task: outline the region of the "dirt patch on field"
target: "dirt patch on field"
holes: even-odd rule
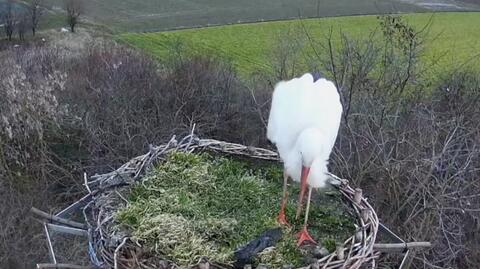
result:
[[[399,0],[403,2],[416,5],[430,10],[437,11],[457,11],[464,10],[469,11],[480,10],[480,0],[466,0],[462,1],[448,0]]]

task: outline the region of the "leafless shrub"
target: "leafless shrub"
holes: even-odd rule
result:
[[[28,152],[24,153],[21,149],[25,149],[36,144],[43,144],[45,125],[50,121],[54,121],[58,113],[58,103],[55,95],[55,91],[60,91],[64,89],[65,75],[56,70],[48,70],[46,66],[40,67],[36,66],[32,66],[32,56],[37,59],[46,53],[40,50],[36,50],[33,55],[32,52],[13,52],[5,54],[2,60],[2,72],[0,72],[0,79],[2,82],[0,86],[0,90],[2,98],[0,101],[0,144],[3,144],[0,158],[4,159],[4,164],[8,160],[23,166],[27,166],[29,157]],[[5,153],[10,149],[10,153]]]
[[[261,127],[260,122],[256,120],[256,116],[249,92],[245,86],[240,83],[236,76],[233,68],[229,63],[219,59],[206,56],[197,56],[176,63],[166,78],[169,86],[163,91],[170,105],[168,110],[171,115],[174,111],[172,122],[188,131],[194,123],[198,126],[197,131],[200,135],[225,139],[226,138],[232,141],[244,142],[256,140],[257,132],[256,128]]]
[[[96,159],[95,163],[120,163],[144,150],[151,143],[158,143],[173,133],[180,134],[189,132],[192,126],[196,123],[198,133],[207,136],[221,138],[229,138],[234,141],[258,140],[254,127],[244,128],[257,120],[257,124],[262,124],[258,120],[248,90],[239,83],[230,65],[218,59],[198,56],[184,60],[181,56],[178,61],[162,65],[139,53],[120,47],[110,48],[98,46],[89,48],[86,54],[76,60],[75,69],[72,73],[63,100],[69,104],[71,111],[79,121],[72,124],[73,129],[81,127],[83,145],[87,148],[91,159]]]
[[[64,74],[52,68],[49,62],[41,59],[49,57],[50,51],[40,49],[20,51],[22,49],[11,49],[0,53],[1,63],[0,70],[0,112],[0,212],[3,216],[0,221],[0,268],[31,268],[31,259],[44,257],[44,244],[38,240],[41,233],[40,227],[33,227],[27,217],[29,208],[34,205],[41,206],[55,201],[55,197],[50,197],[47,191],[48,183],[55,183],[55,178],[50,174],[46,136],[60,113],[55,94],[63,89],[65,78]]]
[[[447,74],[439,89],[428,90],[422,87],[430,78],[422,76],[424,67],[418,64],[422,54],[423,30],[415,31],[398,17],[386,16],[380,18],[383,42],[372,42],[379,37],[377,32],[365,40],[352,39],[342,34],[340,46],[335,46],[331,33],[320,48],[330,52],[326,57],[317,57],[339,88],[344,106],[344,119],[332,161],[332,169],[364,188],[374,202],[383,221],[408,240],[433,241],[434,249],[416,258],[414,265],[419,268],[453,267],[458,268],[476,268],[480,257],[478,251],[478,230],[480,201],[478,196],[480,152],[479,147],[480,123],[478,91],[480,87],[478,75],[458,70],[452,74]]]

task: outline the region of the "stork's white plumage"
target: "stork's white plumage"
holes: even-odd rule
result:
[[[291,177],[295,181],[301,182],[301,191],[297,213],[297,219],[301,211],[303,199],[307,184],[310,188],[307,203],[307,210],[304,229],[301,233],[300,243],[306,240],[312,240],[306,229],[311,191],[312,188],[319,188],[325,186],[328,176],[327,164],[337,136],[342,114],[342,107],[337,89],[332,82],[322,78],[315,81],[312,75],[308,73],[301,77],[286,81],[279,82],[276,86],[273,95],[267,130],[267,138],[276,145],[280,156],[284,164],[284,196],[279,217],[280,222],[286,224],[284,209],[287,194],[286,187],[287,178]]]

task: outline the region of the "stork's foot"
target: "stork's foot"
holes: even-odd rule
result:
[[[292,227],[291,226],[288,222],[286,218],[286,216],[284,210],[281,210],[277,218],[278,223],[281,223],[279,224],[284,225],[288,227]]]
[[[317,244],[315,240],[311,237],[308,231],[306,226],[305,225],[299,233],[298,232],[298,237],[297,246],[300,246],[304,244],[304,243]]]

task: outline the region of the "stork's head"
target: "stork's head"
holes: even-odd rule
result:
[[[314,83],[315,82],[321,78],[322,78],[322,76],[320,72],[316,71],[314,72],[311,73],[311,74],[313,78]]]

